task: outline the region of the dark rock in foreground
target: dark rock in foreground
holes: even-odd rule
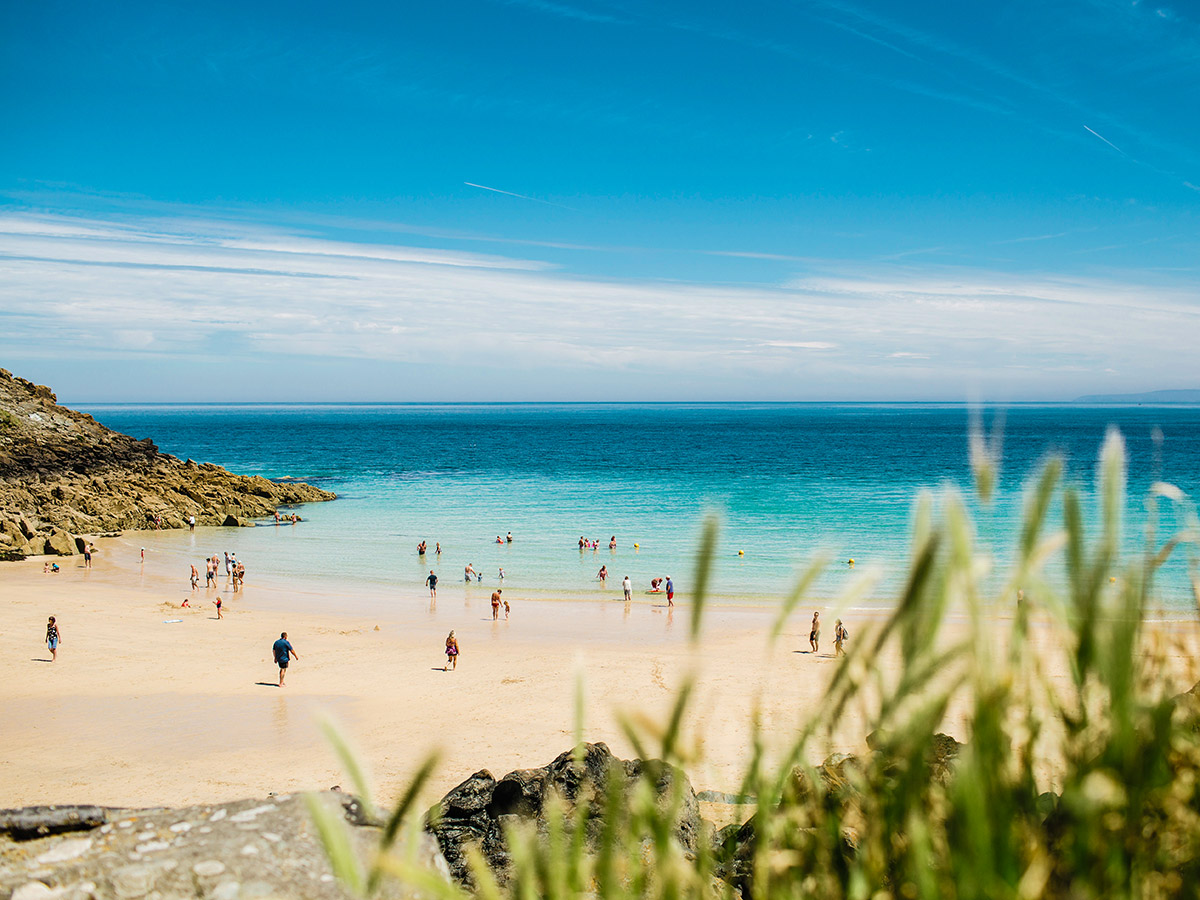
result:
[[[618,797],[620,810],[628,810],[632,791],[647,779],[654,789],[657,806],[669,809],[678,791],[681,803],[673,834],[685,851],[695,851],[703,829],[695,795],[685,773],[660,761],[622,760],[615,757],[604,743],[584,744],[580,764],[572,751],[564,752],[546,767],[514,771],[497,781],[486,769],[476,773],[445,796],[429,813],[427,828],[435,836],[455,880],[467,887],[473,886],[466,855],[467,846],[476,844],[500,884],[506,884],[511,874],[511,861],[503,827],[521,822],[529,823],[541,834],[545,834],[548,808],[556,797],[569,818],[576,812],[578,804],[587,804],[585,843],[594,852],[611,811],[606,808],[606,797]]]
[[[110,531],[184,527],[192,515],[200,525],[247,524],[247,520],[273,515],[280,506],[333,499],[335,494],[298,482],[277,483],[261,477],[238,476],[216,465],[184,461],[160,452],[150,439],[138,440],[102,426],[90,416],[58,405],[53,391],[0,370],[0,560],[40,555],[72,555],[80,548],[76,535]]]
[[[42,807],[0,812],[0,896],[28,900],[155,897],[164,900],[199,897],[232,900],[272,897],[341,900],[351,896],[333,876],[302,796],[297,795],[177,809],[122,810],[91,807]],[[342,813],[361,861],[369,860],[379,841],[380,830],[351,795],[329,792],[317,796],[320,802]],[[447,873],[434,842],[426,836],[418,851],[418,861],[433,870]],[[412,894],[391,880],[379,896],[404,897]],[[38,835],[40,821],[52,833]]]

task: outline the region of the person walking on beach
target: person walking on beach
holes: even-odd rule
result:
[[[48,620],[46,634],[46,645],[52,656],[52,662],[56,661],[57,648],[61,640],[61,634],[59,628],[56,623],[56,617],[50,616]]]
[[[848,633],[843,624],[841,619],[837,619],[835,627],[835,656],[844,656],[845,652],[843,646],[848,637]]]
[[[278,686],[283,688],[286,671],[289,665],[289,658],[299,659],[290,643],[286,632],[281,632],[280,638],[274,642],[272,650],[275,661],[280,670]]]
[[[191,587],[193,591],[197,590],[199,582],[198,571],[194,564],[193,566],[192,564],[190,576]]]
[[[445,643],[445,651],[447,659],[447,664],[442,671],[448,671],[456,668],[457,658],[460,652],[454,630],[451,629]]]
[[[86,569],[90,569],[92,565],[92,544],[85,543],[83,552],[85,567]]]
[[[216,587],[216,567],[215,559],[208,559],[206,562],[206,589],[211,586]]]
[[[217,615],[217,619],[220,620],[223,618],[222,611],[222,600],[219,596],[214,602],[215,604]]]
[[[627,574],[622,581],[622,585],[625,601],[628,602],[631,600],[632,592],[632,586],[630,578]]]
[[[668,602],[668,608],[673,607],[674,587],[671,576],[667,576],[665,586]]]
[[[810,638],[811,652],[815,654],[819,651],[820,628],[819,611],[815,611],[813,616],[810,633]]]
[[[196,523],[195,515],[189,515],[188,519],[189,531],[194,532]]]
[[[505,617],[506,621],[510,618],[510,605],[507,599],[503,601],[503,606],[505,613]]]
[[[228,577],[231,573],[232,567],[232,563],[230,554],[227,550],[224,553],[224,560],[225,570]]]
[[[430,570],[429,575],[426,579],[426,583],[429,589],[431,599],[436,599],[436,587],[438,578],[434,571]]]
[[[493,620],[498,620],[499,611],[501,602],[501,590],[497,589],[491,596],[491,603],[493,614]]]

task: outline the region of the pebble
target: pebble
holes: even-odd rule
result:
[[[209,819],[210,822],[215,822],[219,821],[223,819],[228,815],[227,810],[221,809],[215,812]]]
[[[148,830],[143,832],[136,835],[136,840],[141,841],[146,841],[156,836],[154,830]]]
[[[71,839],[63,841],[37,857],[37,862],[43,864],[63,862],[79,857],[91,849],[93,842],[89,837],[81,839]]]
[[[327,883],[334,881],[334,876],[327,873],[320,876],[320,881]]]
[[[264,805],[239,812],[230,817],[230,821],[241,823],[251,821],[262,813],[273,811],[273,806]]]
[[[218,876],[224,872],[226,868],[224,864],[216,860],[204,860],[193,865],[192,870],[197,876],[204,877],[214,877]]]
[[[164,841],[153,841],[139,844],[135,847],[135,851],[142,854],[152,852],[168,849],[170,844]]]
[[[203,826],[199,828],[199,833],[203,834],[207,834],[211,833],[213,829],[208,826]]]
[[[170,826],[169,830],[176,833],[187,832],[193,827],[191,823],[185,822],[179,822]]]
[[[131,865],[115,870],[110,876],[116,896],[125,900],[143,897],[152,889],[156,873],[154,869],[145,865]]]
[[[134,824],[132,820],[123,820],[118,823],[118,827],[123,829],[131,827]]]
[[[235,881],[226,881],[216,886],[211,895],[212,900],[238,900],[241,891],[241,887],[239,883]]]
[[[241,853],[244,856],[251,856],[259,854],[259,849],[255,846],[251,844],[247,844],[242,848]]]
[[[60,892],[52,889],[40,881],[30,881],[16,888],[11,895],[12,900],[46,900],[59,896]]]
[[[263,832],[261,835],[262,838],[270,842],[275,843],[279,842],[283,839],[280,835],[272,832]]]

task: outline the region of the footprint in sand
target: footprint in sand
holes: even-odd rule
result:
[[[653,663],[651,677],[655,684],[665,691],[669,690],[668,689],[662,677],[662,668],[661,663]]]

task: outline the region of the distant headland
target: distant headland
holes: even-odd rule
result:
[[[1158,404],[1181,405],[1200,405],[1200,389],[1180,389],[1176,390],[1160,390],[1141,393],[1119,394],[1101,394],[1081,396],[1070,402],[1084,404]]]

